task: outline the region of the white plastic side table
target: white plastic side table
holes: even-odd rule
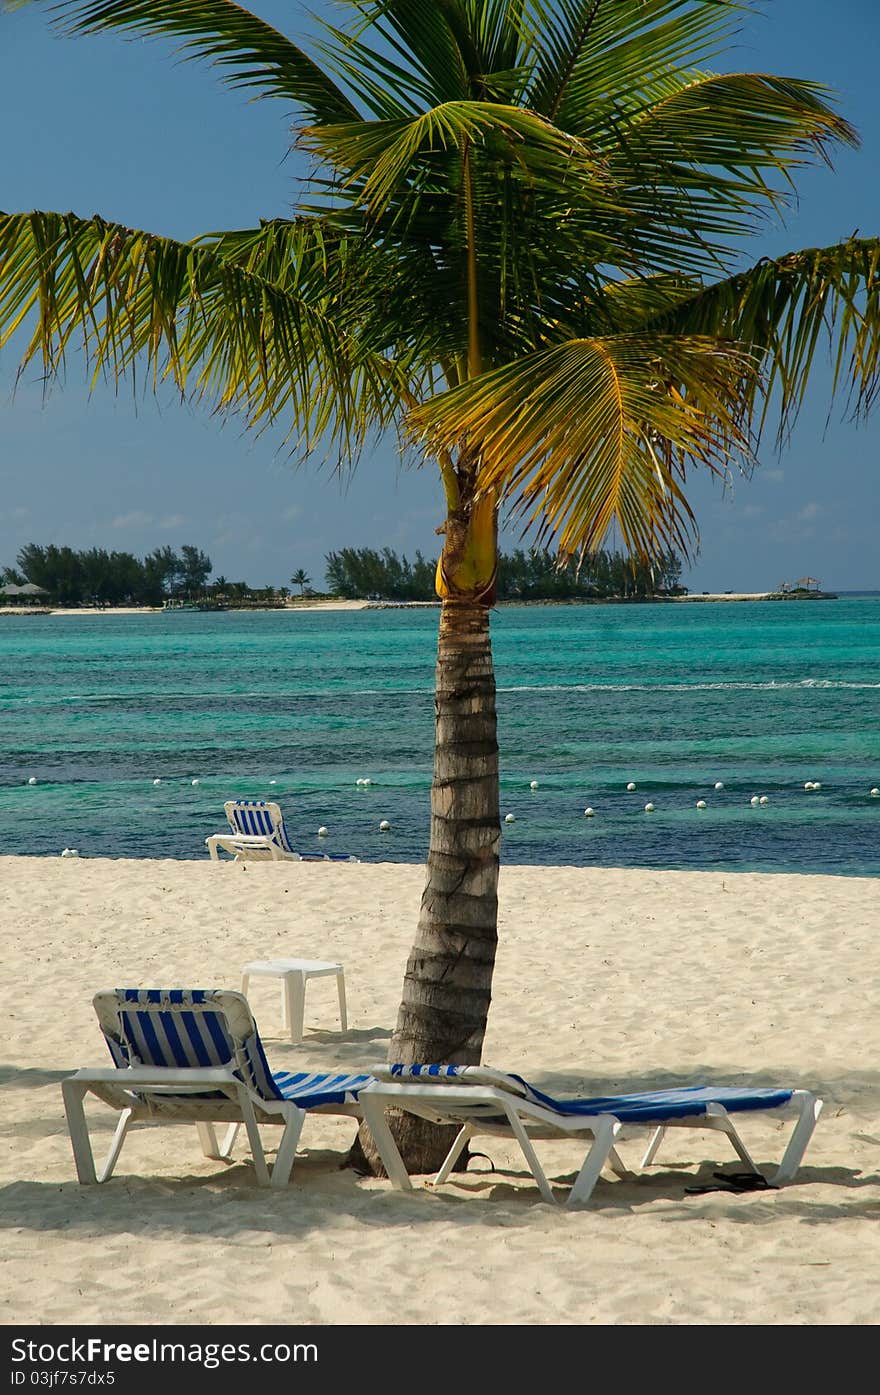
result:
[[[305,988],[308,978],[336,975],[340,1024],[343,1031],[347,1031],[347,1019],[344,969],[340,962],[311,961],[296,959],[279,959],[271,961],[251,961],[242,967],[241,993],[246,996],[251,976],[276,977],[282,979],[282,1026],[289,1031],[291,1043],[295,1044],[303,1041],[304,1027]]]

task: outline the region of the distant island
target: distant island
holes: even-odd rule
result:
[[[190,543],[177,552],[165,545],[140,559],[129,553],[93,548],[85,551],[29,543],[19,551],[15,567],[0,568],[0,613],[19,614],[89,611],[148,611],[341,608],[352,609],[439,606],[435,590],[435,562],[417,551],[412,561],[388,548],[345,548],[325,556],[327,592],[316,593],[302,567],[290,579],[299,589],[298,597],[287,587],[255,587],[220,575],[209,581],[212,565],[209,555]],[[835,594],[820,590],[818,580],[809,576],[767,592],[690,593],[681,583],[682,559],[672,552],[661,553],[651,562],[635,562],[619,551],[599,550],[580,558],[561,559],[545,548],[499,554],[496,588],[497,605],[644,603],[833,599]]]

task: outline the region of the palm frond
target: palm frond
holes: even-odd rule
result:
[[[607,197],[603,189],[600,167],[582,141],[572,139],[537,115],[518,107],[486,102],[447,102],[411,119],[314,126],[303,133],[304,141],[313,149],[325,155],[340,171],[346,185],[355,185],[372,218],[378,217],[401,189],[411,186],[424,162],[440,152],[459,152],[464,142],[480,145],[495,137],[492,155],[503,166],[505,161],[520,168],[532,183],[548,183],[556,190],[569,179],[574,194],[577,178],[592,191],[594,205]]]
[[[447,17],[448,5],[424,5],[421,0],[386,0],[376,5],[359,7],[366,18],[356,33],[325,24],[330,39],[317,47],[327,65],[361,101],[369,113],[379,120],[399,119],[450,100],[467,100],[471,95],[467,66]],[[360,33],[366,28],[379,36],[381,46],[366,43]]]
[[[686,468],[692,463],[726,475],[732,460],[752,461],[742,389],[756,371],[747,354],[711,338],[631,334],[571,341],[520,360],[438,396],[411,414],[412,428],[431,451],[461,447],[480,455],[480,490],[495,489],[543,542],[554,537],[562,551],[569,554],[598,548],[614,525],[630,553],[649,557],[666,547],[687,553],[695,537],[694,519],[682,488]]]
[[[248,426],[262,427],[283,417],[288,438],[304,451],[325,437],[335,443],[343,460],[355,456],[369,431],[393,421],[406,380],[394,361],[358,341],[349,320],[335,314],[326,284],[341,285],[339,250],[308,220],[183,243],[95,218],[83,219],[67,213],[0,214],[0,346],[33,322],[21,366],[39,359],[47,380],[60,374],[74,345],[82,350],[94,383],[102,373],[118,378],[145,365],[154,386],[169,378],[181,390],[213,402],[221,410],[243,413]]]
[[[760,396],[764,403],[757,429],[759,434],[771,402],[778,406],[780,440],[790,431],[805,397],[818,348],[824,343],[832,365],[832,395],[843,393],[855,414],[864,414],[875,404],[880,386],[880,238],[852,238],[841,243],[791,253],[775,259],[763,259],[750,269],[706,287],[692,288],[686,296],[679,285],[665,310],[654,308],[642,323],[642,330],[718,336],[740,345],[761,365],[761,376],[751,384],[752,406]]]
[[[723,48],[745,6],[737,0],[530,0],[529,8],[534,36],[535,76],[528,103],[568,130],[585,132],[596,113],[612,104],[620,111],[641,106],[661,92],[664,76],[708,61]]]

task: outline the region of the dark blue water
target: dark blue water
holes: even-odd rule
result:
[[[504,829],[503,856],[507,862],[879,874],[880,861],[880,766],[880,595],[824,601],[500,608],[493,617],[502,771],[502,813],[516,816]],[[53,854],[74,846],[83,855],[204,858],[204,837],[223,828],[222,801],[232,797],[277,797],[303,850],[347,850],[367,860],[422,861],[427,847],[433,730],[432,688],[438,614],[434,609],[349,612],[179,613],[126,616],[0,617],[0,853]],[[819,792],[805,792],[805,781],[820,781]]]

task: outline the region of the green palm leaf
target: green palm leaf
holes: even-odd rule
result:
[[[576,129],[598,106],[614,101],[617,107],[642,104],[667,75],[709,59],[723,47],[742,5],[733,0],[705,0],[689,6],[678,0],[531,0],[529,8],[534,45],[535,78],[529,96],[530,104],[567,129]]]
[[[718,335],[741,344],[760,365],[762,374],[751,382],[751,406],[759,395],[764,404],[763,420],[768,405],[775,402],[780,414],[780,438],[790,430],[805,396],[818,347],[824,343],[832,365],[832,395],[843,391],[856,414],[867,412],[874,403],[880,386],[880,238],[854,238],[828,247],[807,249],[774,259],[762,259],[754,267],[710,286],[685,290],[679,283],[664,310],[655,302],[642,321],[643,327],[675,332]]]
[[[155,385],[165,378],[226,410],[241,411],[250,427],[285,419],[288,434],[305,450],[327,435],[337,442],[344,457],[357,452],[369,430],[392,422],[406,378],[396,363],[356,338],[351,315],[339,314],[327,286],[344,287],[346,248],[311,219],[182,243],[94,218],[35,213],[24,215],[0,214],[0,346],[35,319],[22,364],[39,357],[47,377],[59,374],[74,344],[83,350],[94,380],[103,373],[118,377],[145,365]]]

